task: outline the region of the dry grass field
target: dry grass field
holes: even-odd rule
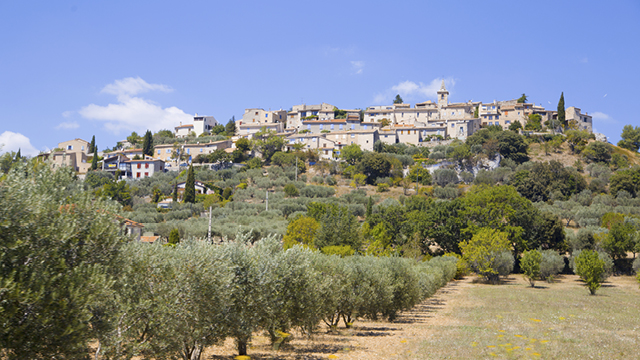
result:
[[[256,336],[249,351],[252,359],[466,359],[486,359],[490,358],[519,359],[632,359],[640,358],[640,290],[634,277],[613,277],[592,297],[576,276],[561,276],[553,283],[539,282],[534,289],[519,275],[511,275],[502,285],[489,285],[478,282],[471,276],[463,280],[452,282],[422,304],[405,313],[394,323],[357,321],[352,329],[339,328],[335,334],[323,329],[311,339],[296,336],[286,347],[277,351],[271,349],[265,336]],[[229,340],[224,345],[207,349],[204,359],[234,359],[233,341]]]

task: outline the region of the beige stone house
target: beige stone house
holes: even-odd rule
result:
[[[168,144],[156,145],[154,148],[153,158],[162,160],[166,162],[175,160],[173,156],[174,146],[177,146],[177,150],[188,157],[190,156],[194,158],[198,155],[211,153],[219,149],[226,149],[231,147],[232,143],[232,139],[227,139],[225,140],[217,141],[213,142],[213,141],[202,143],[188,144],[184,143],[176,144]]]
[[[580,130],[585,130],[591,133],[593,132],[593,127],[592,116],[588,115],[587,113],[583,114],[581,113],[581,109],[576,107],[568,107],[565,111],[565,117],[566,121],[575,121],[575,122]]]

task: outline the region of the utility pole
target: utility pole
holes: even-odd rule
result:
[[[212,244],[211,235],[212,215],[212,208],[210,205],[209,210],[209,216],[208,233],[208,243],[211,244]]]

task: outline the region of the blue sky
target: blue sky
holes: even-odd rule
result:
[[[561,91],[565,96],[566,106],[576,106],[594,116],[594,128],[616,142],[624,124],[640,125],[637,105],[640,80],[640,1],[597,2],[593,1],[436,1],[344,1],[223,1],[0,1],[0,143],[5,144],[1,151],[18,150],[33,155],[74,137],[90,140],[93,134],[101,151],[132,133],[171,128],[191,119],[193,114],[212,115],[224,124],[233,116],[240,118],[245,108],[286,109],[301,103],[314,104],[325,102],[344,108],[357,108],[390,103],[397,92],[410,104],[435,98],[435,89],[444,77],[451,93],[450,101],[489,101],[513,99],[526,92],[530,101],[555,110]]]

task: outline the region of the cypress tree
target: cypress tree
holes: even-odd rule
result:
[[[98,164],[98,158],[97,149],[94,145],[93,158],[91,164],[91,170],[97,170]]]
[[[177,184],[178,183],[174,184],[174,188],[172,196],[172,199],[173,203],[177,203],[178,199],[178,189]]]
[[[368,219],[372,215],[373,201],[371,195],[368,200],[367,206],[366,209],[366,213],[365,217]]]
[[[147,130],[144,136],[142,150],[143,154],[149,156],[153,156],[153,143],[152,134],[150,130]]]
[[[93,135],[91,142],[89,146],[88,152],[91,153],[93,153],[96,149],[95,139],[95,135]]]
[[[192,165],[190,165],[188,171],[183,198],[183,202],[188,203],[195,203],[195,178],[193,169]]]
[[[563,91],[561,94],[557,109],[557,115],[559,123],[564,127],[566,127],[565,109],[565,105]]]
[[[228,136],[234,136],[236,132],[235,116],[233,116],[226,125],[225,127],[225,131]]]
[[[17,154],[16,152],[15,160],[17,161],[21,159],[21,150],[19,147]]]

